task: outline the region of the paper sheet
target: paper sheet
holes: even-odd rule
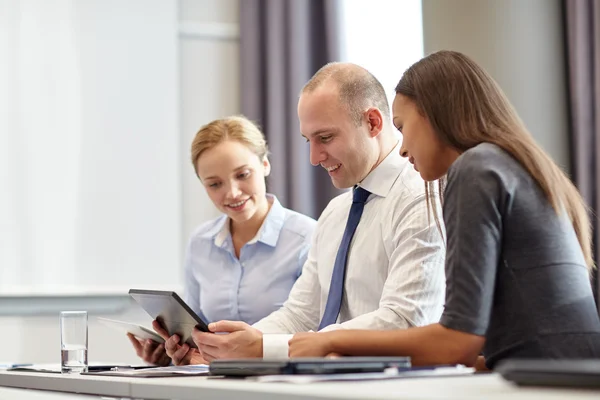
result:
[[[91,373],[86,373],[89,375],[102,375],[113,376],[136,377],[150,378],[153,377],[166,377],[181,376],[208,375],[209,372],[208,365],[204,364],[200,364],[198,365],[174,366],[162,367],[158,367],[142,369],[118,368],[114,370]]]
[[[375,380],[400,379],[403,378],[429,377],[451,376],[458,375],[470,375],[474,373],[474,368],[459,366],[454,367],[444,367],[423,369],[399,370],[395,368],[389,368],[383,372],[369,373],[336,374],[314,375],[270,375],[251,378],[259,382],[282,382],[302,384],[315,382],[336,381],[352,381]]]

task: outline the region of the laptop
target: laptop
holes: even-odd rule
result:
[[[411,368],[410,357],[340,357],[338,358],[299,358],[284,360],[246,359],[214,360],[210,363],[209,370],[210,375],[218,375],[244,377],[249,376],[298,374],[329,374],[371,372],[382,372],[388,368]]]
[[[590,388],[600,388],[600,359],[571,359],[565,360],[539,359],[535,360],[519,359],[502,361],[494,370],[502,375],[504,379],[511,381],[521,386],[542,386],[565,387]]]

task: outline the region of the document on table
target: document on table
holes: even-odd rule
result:
[[[35,372],[54,373],[61,373],[61,364],[14,364],[12,365],[7,365],[6,370],[9,371]],[[153,369],[154,367],[146,365],[109,364],[107,363],[93,363],[88,366],[88,372],[93,373],[93,372],[108,371],[122,369],[136,370],[141,369]]]
[[[91,372],[83,373],[87,375],[120,376],[125,377],[138,377],[142,378],[161,377],[188,376],[209,375],[209,370],[208,365],[204,364],[197,365],[173,366],[148,368],[144,369],[122,368],[118,368],[108,371]]]
[[[24,364],[22,365],[14,365],[7,368],[8,371],[13,371],[34,372],[40,372],[61,373],[61,364]]]
[[[396,368],[387,368],[384,372],[368,373],[335,374],[313,375],[271,375],[249,378],[259,382],[282,382],[303,384],[315,382],[338,381],[384,380],[395,379],[425,377],[434,377],[464,375],[470,375],[475,372],[474,368],[466,367],[461,365],[459,366],[449,366],[430,368],[420,368],[418,367],[407,370],[400,370]]]

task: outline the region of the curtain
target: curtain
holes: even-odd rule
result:
[[[268,141],[271,153],[272,172],[268,180],[268,189],[278,196],[283,205],[302,213],[317,218],[330,200],[340,192],[334,188],[328,175],[323,168],[310,166],[308,145],[300,134],[297,113],[298,94],[303,86],[318,69],[327,63],[339,59],[338,2],[334,0],[242,0],[240,4],[240,61],[241,109],[242,113],[259,124],[262,128]]]
[[[599,240],[600,224],[598,217],[600,210],[600,134],[600,0],[564,0],[566,45],[569,89],[571,162],[571,170],[574,181],[591,210],[594,235],[594,248],[596,263],[600,258],[600,244]],[[600,290],[597,272],[594,278],[594,286],[597,302]]]

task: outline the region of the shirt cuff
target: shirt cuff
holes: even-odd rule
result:
[[[279,360],[288,359],[289,349],[288,342],[293,336],[293,334],[263,334],[263,359]]]
[[[339,324],[336,323],[336,324],[329,325],[320,330],[319,332],[325,332],[337,330],[345,329],[343,325]]]

